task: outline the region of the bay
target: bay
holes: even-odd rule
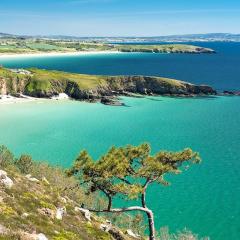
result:
[[[6,145],[18,156],[22,153],[31,154],[37,161],[47,161],[51,164],[69,167],[82,149],[86,149],[96,159],[107,151],[112,145],[121,146],[128,144],[136,145],[146,141],[151,144],[153,153],[161,149],[175,151],[188,147],[199,152],[203,160],[201,164],[193,167],[179,176],[167,176],[173,185],[167,187],[155,186],[149,190],[148,204],[152,206],[156,216],[157,228],[168,225],[171,231],[181,230],[185,227],[203,236],[209,236],[213,239],[220,240],[235,240],[240,238],[240,203],[240,175],[238,170],[240,166],[240,127],[239,97],[216,97],[187,99],[160,97],[132,98],[123,97],[122,101],[128,106],[124,107],[116,107],[73,101],[40,101],[18,104],[0,105],[0,144]],[[139,54],[107,54],[78,56],[9,58],[0,59],[0,64],[11,68],[28,67],[34,67],[92,74],[108,74],[112,75],[131,74],[156,75],[180,79],[192,82],[209,84],[218,89],[240,90],[240,70],[239,61],[240,47],[239,43],[198,43],[202,45],[216,49],[218,53],[213,55]]]

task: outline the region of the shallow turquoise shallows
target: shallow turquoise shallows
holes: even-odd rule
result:
[[[187,99],[179,99],[159,97],[148,97],[146,98],[122,98],[127,107],[114,107],[81,102],[65,101],[44,101],[7,105],[0,105],[0,144],[5,144],[17,154],[24,153],[31,154],[36,160],[46,160],[52,164],[56,164],[66,167],[70,165],[81,149],[87,149],[95,158],[101,155],[113,145],[138,144],[146,141],[151,143],[153,153],[160,149],[173,150],[179,150],[188,147],[200,152],[203,160],[202,164],[192,167],[181,175],[168,177],[173,184],[169,187],[155,186],[149,190],[148,204],[155,210],[157,229],[161,226],[169,226],[172,232],[186,227],[203,236],[209,236],[215,240],[240,240],[240,206],[239,202],[240,196],[240,153],[239,149],[240,137],[240,113],[239,109],[240,103],[240,97],[226,97]]]

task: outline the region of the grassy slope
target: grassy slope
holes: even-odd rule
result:
[[[57,240],[113,240],[113,238],[110,234],[100,230],[100,223],[106,223],[106,219],[92,215],[92,221],[88,222],[82,214],[74,210],[78,204],[85,201],[89,202],[84,195],[77,195],[71,199],[73,193],[62,191],[66,186],[71,188],[71,184],[76,184],[76,180],[67,178],[60,169],[55,169],[43,164],[39,164],[39,173],[37,164],[32,174],[40,179],[40,182],[31,182],[16,168],[12,165],[4,168],[0,167],[0,169],[3,169],[7,171],[9,177],[13,180],[14,184],[11,189],[6,189],[0,183],[0,224],[8,229],[7,234],[2,235],[0,234],[0,240],[5,240],[9,239],[14,240],[21,239],[22,234],[36,232],[37,234],[42,233],[48,237],[48,239]],[[44,215],[40,212],[40,209],[47,208],[55,214],[57,207],[66,207],[66,214],[64,215],[62,220],[57,220],[54,216]],[[48,179],[49,183],[41,180],[41,176],[45,175]],[[124,236],[123,240],[130,240],[131,238],[127,236]],[[24,217],[23,213],[28,214],[28,216]],[[63,196],[66,200],[63,201]]]
[[[70,73],[59,71],[53,71],[38,69],[30,69],[30,70],[33,74],[33,79],[36,79],[36,81],[41,82],[45,82],[46,86],[49,84],[49,81],[59,81],[65,84],[68,80],[69,81],[76,83],[81,89],[93,89],[97,87],[106,83],[106,77],[101,76],[89,75],[80,74]]]
[[[30,93],[36,91],[49,91],[54,87],[54,91],[63,92],[66,87],[67,83],[70,82],[76,83],[81,90],[88,90],[95,89],[98,87],[103,87],[107,85],[112,77],[114,80],[114,84],[117,84],[119,78],[123,78],[122,76],[110,77],[105,76],[89,75],[70,73],[59,71],[53,71],[33,68],[28,70],[32,71],[32,75],[28,76],[11,72],[9,69],[4,68],[0,68],[0,78],[3,78],[7,80],[7,84],[10,94],[13,90],[14,93],[13,86],[13,82],[15,81],[17,85],[17,81],[22,80],[26,90]],[[176,87],[179,87],[183,85],[183,82],[172,79],[156,77],[156,79],[164,84],[169,84]]]

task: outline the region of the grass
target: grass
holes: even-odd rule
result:
[[[44,43],[27,43],[26,46],[31,49],[33,50],[44,51],[48,51],[61,50],[61,47],[55,46],[50,44]]]
[[[44,87],[47,88],[49,87],[49,82],[54,81],[59,81],[64,85],[66,85],[66,82],[69,81],[76,83],[79,87],[79,88],[84,90],[93,89],[99,86],[105,85],[106,83],[106,77],[103,76],[89,75],[80,74],[70,73],[59,71],[53,71],[37,69],[30,69],[30,70],[33,74],[33,79],[34,79],[38,82],[44,84]]]

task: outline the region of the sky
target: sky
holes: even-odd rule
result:
[[[19,34],[36,35],[63,35],[86,36],[156,36],[178,34],[209,33],[223,32],[234,33],[240,33],[240,0],[0,0],[0,32]]]

